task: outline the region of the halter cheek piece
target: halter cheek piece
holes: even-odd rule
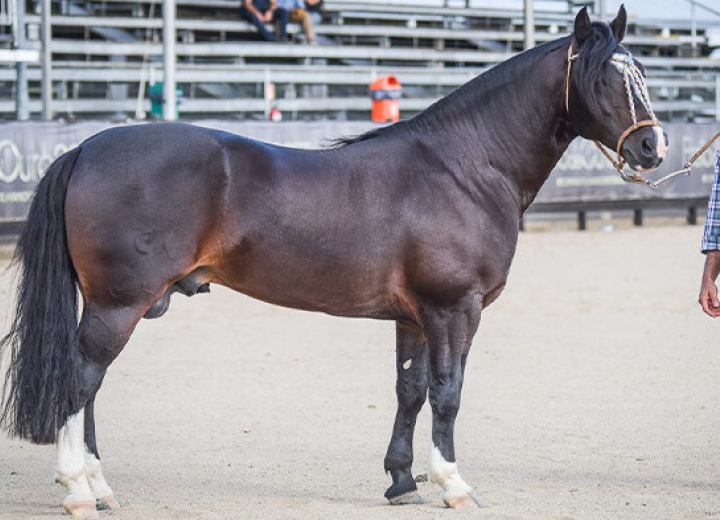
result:
[[[644,183],[655,188],[660,183],[655,183],[635,173],[627,174],[622,169],[626,163],[621,154],[622,146],[627,137],[640,128],[652,126],[661,126],[652,109],[645,79],[630,54],[623,54],[617,53],[612,56],[610,62],[623,77],[625,89],[633,122],[619,137],[616,148],[617,160],[613,159],[599,141],[594,141],[596,145],[617,170],[624,181],[632,183]],[[569,117],[569,94],[572,64],[577,58],[579,54],[572,54],[572,43],[568,49],[565,100],[566,112]],[[638,98],[649,115],[650,119],[638,121],[633,94]]]

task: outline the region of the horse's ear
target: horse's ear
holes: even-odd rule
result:
[[[575,19],[574,26],[574,36],[579,45],[580,45],[590,36],[592,31],[590,18],[588,12],[587,6],[584,6],[578,13]]]
[[[616,17],[609,25],[612,31],[616,37],[618,42],[621,42],[625,35],[627,23],[627,13],[623,3],[620,8]]]

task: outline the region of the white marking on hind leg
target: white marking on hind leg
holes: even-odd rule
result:
[[[450,507],[457,508],[464,508],[469,506],[473,506],[473,502],[479,505],[475,497],[473,489],[461,478],[457,467],[457,463],[446,461],[437,447],[433,446],[431,454],[430,482],[439,484],[444,489],[443,498],[444,502]]]
[[[102,470],[100,460],[93,454],[86,451],[85,456],[86,466],[85,470],[87,479],[95,498],[100,499],[104,499],[113,496],[113,492],[105,480]]]
[[[67,489],[68,493],[62,503],[70,511],[69,505],[82,503],[87,505],[91,504],[94,511],[95,498],[85,474],[86,470],[86,464],[84,438],[84,409],[69,418],[58,434],[58,461],[56,481],[64,485]]]

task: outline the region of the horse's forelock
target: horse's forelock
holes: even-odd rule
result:
[[[603,67],[620,48],[619,42],[607,24],[595,21],[592,25],[592,33],[583,44],[580,49],[578,55],[577,65],[575,70],[577,85],[579,89],[587,99],[587,106],[597,106],[597,96],[604,94],[597,90],[598,78],[602,71]]]

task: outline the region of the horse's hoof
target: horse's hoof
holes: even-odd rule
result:
[[[119,503],[113,495],[108,495],[108,496],[97,499],[96,504],[96,509],[99,511],[116,511],[121,508]]]
[[[461,510],[473,509],[481,506],[480,502],[473,493],[469,493],[461,495],[449,497],[443,497],[445,503],[448,507],[458,511]]]
[[[411,491],[388,499],[389,505],[419,505],[425,503],[423,499],[416,490]]]
[[[100,518],[94,501],[81,501],[79,502],[70,502],[64,505],[66,512],[74,518]]]

